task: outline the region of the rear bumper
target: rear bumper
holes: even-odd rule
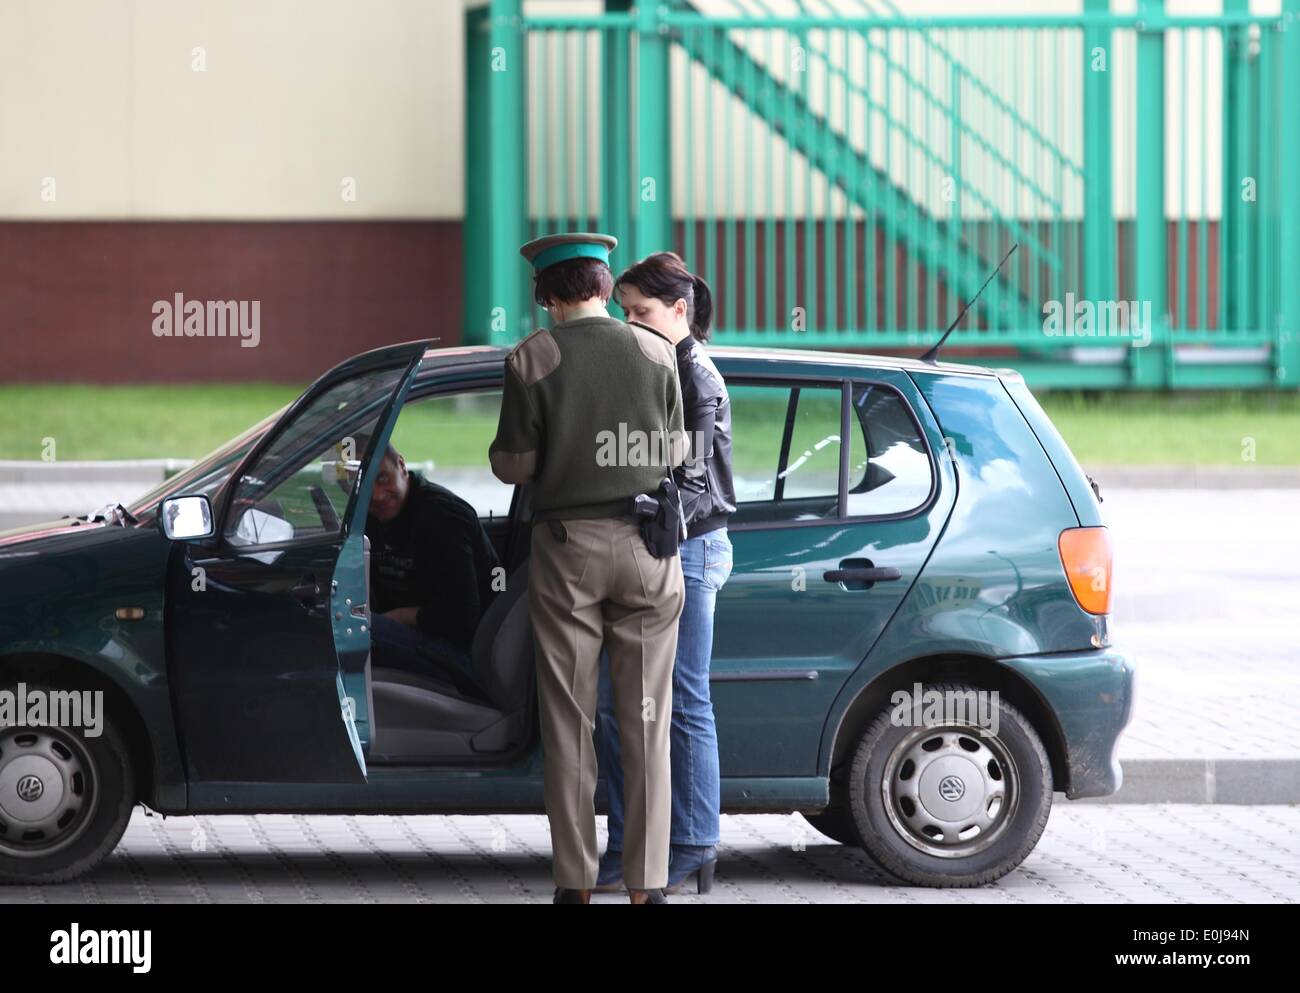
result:
[[[1134,699],[1135,661],[1132,656],[1110,649],[1008,658],[999,661],[1023,675],[1039,692],[1055,718],[1063,750],[1066,782],[1054,784],[1071,799],[1110,796],[1121,788],[1123,777],[1117,753],[1120,736],[1132,717]]]

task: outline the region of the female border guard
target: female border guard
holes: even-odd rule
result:
[[[508,484],[531,483],[533,518],[529,574],[529,611],[534,633],[544,762],[544,797],[551,828],[556,903],[588,903],[598,872],[598,851],[594,806],[597,766],[593,737],[601,643],[608,649],[615,712],[620,730],[626,801],[622,874],[633,903],[663,902],[668,869],[671,792],[670,743],[672,670],[685,588],[679,556],[655,558],[642,538],[632,499],[656,491],[668,471],[682,463],[686,448],[675,350],[662,337],[609,316],[606,307],[613,285],[607,259],[617,240],[608,235],[581,233],[548,236],[527,243],[520,252],[534,267],[534,298],[556,322],[527,336],[508,354],[498,432],[488,451],[494,475]]]

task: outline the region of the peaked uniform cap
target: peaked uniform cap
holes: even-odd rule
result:
[[[533,267],[535,274],[557,263],[575,258],[592,258],[609,265],[609,255],[619,242],[615,237],[601,233],[587,232],[574,232],[548,235],[531,241],[521,247],[520,253]]]

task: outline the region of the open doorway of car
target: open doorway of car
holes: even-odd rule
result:
[[[492,595],[476,624],[464,677],[452,682],[432,661],[427,672],[385,666],[381,647],[366,663],[366,709],[371,721],[366,761],[372,766],[470,766],[510,764],[533,748],[538,732],[531,631],[527,618],[528,488],[504,485],[491,474],[486,452],[496,429],[501,399],[499,386],[425,392],[416,387],[405,402],[390,441],[410,471],[471,505],[500,562],[493,575]],[[368,553],[366,567],[367,601],[373,605],[376,563]]]

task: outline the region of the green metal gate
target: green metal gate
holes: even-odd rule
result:
[[[1300,158],[1300,119],[1286,98],[1300,97],[1300,0],[1282,0],[1281,16],[1251,16],[1245,0],[1229,0],[1215,16],[1168,16],[1161,0],[1139,0],[1137,14],[1112,14],[1105,0],[1085,0],[1083,12],[1064,16],[903,16],[884,0],[680,0],[636,6],[613,0],[583,16],[548,15],[546,2],[495,0],[467,13],[467,165],[465,339],[510,344],[547,320],[531,302],[529,274],[517,247],[529,238],[561,230],[598,229],[620,237],[614,271],[660,248],[678,251],[715,289],[717,342],[740,344],[918,352],[933,341],[1014,241],[1021,247],[950,342],[945,354],[1019,368],[1037,385],[1105,387],[1294,386],[1300,382],[1300,190],[1283,172]]]

